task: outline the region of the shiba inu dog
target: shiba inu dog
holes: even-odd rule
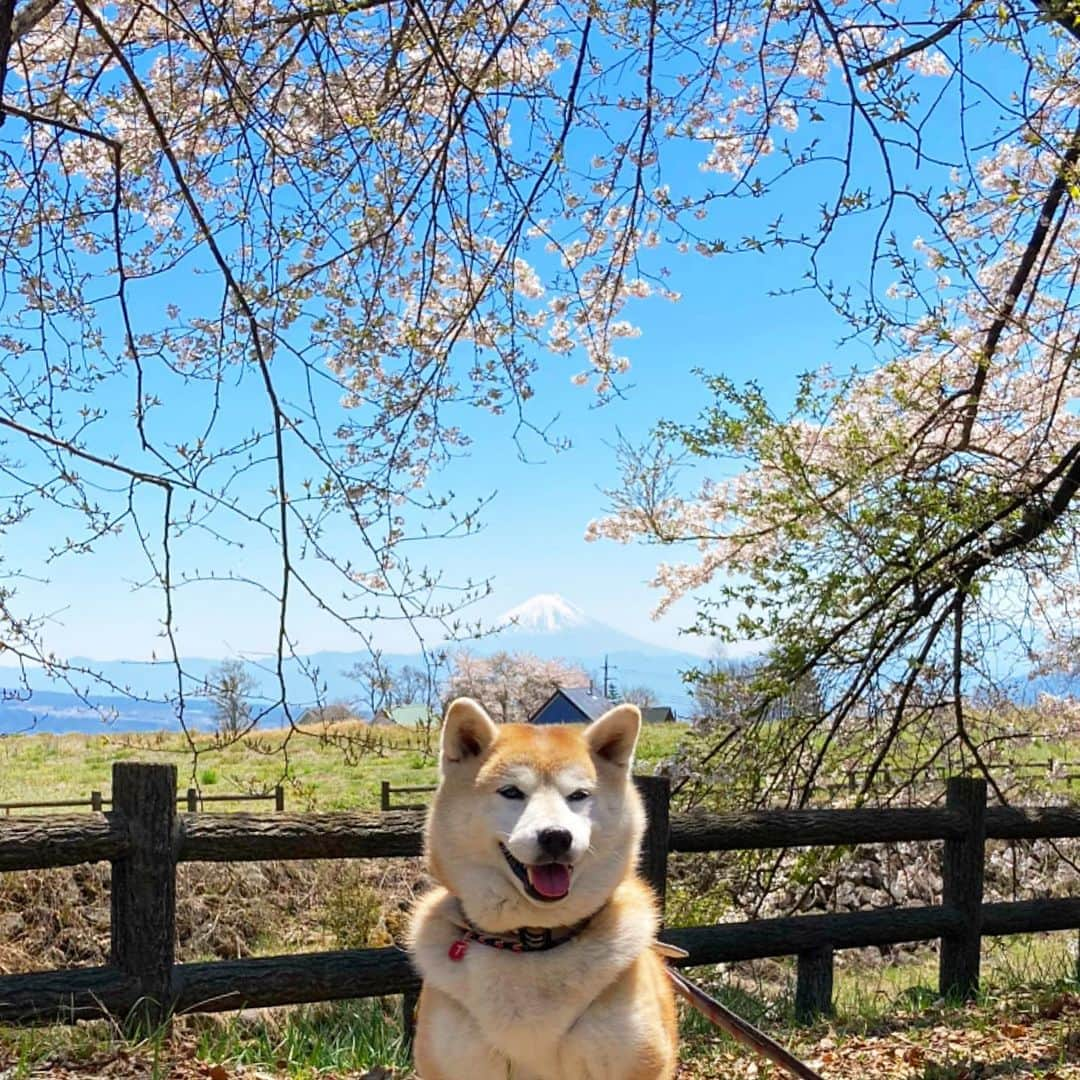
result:
[[[476,701],[455,699],[445,715],[441,746],[441,782],[428,819],[426,847],[430,870],[440,885],[421,900],[412,917],[410,952],[423,978],[415,1050],[419,1075],[429,1080],[670,1080],[676,1069],[676,1023],[672,989],[654,945],[659,922],[652,892],[636,875],[635,863],[646,820],[630,773],[642,717],[634,705],[618,705],[588,727],[496,725]]]

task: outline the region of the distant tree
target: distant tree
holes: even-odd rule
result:
[[[379,712],[388,712],[399,705],[418,704],[437,710],[443,695],[443,681],[447,660],[445,652],[431,651],[426,655],[426,666],[406,664],[396,668],[386,662],[380,652],[373,652],[370,657],[356,663],[344,674],[360,683],[361,690],[356,700],[356,708],[366,710],[373,719]]]
[[[364,711],[373,719],[382,711],[387,711],[396,704],[394,677],[390,669],[384,662],[380,653],[374,651],[370,657],[356,663],[345,673],[346,677],[355,680],[360,688],[354,703],[357,711]]]
[[[207,695],[215,704],[214,716],[216,731],[220,737],[231,740],[239,737],[254,727],[255,723],[248,700],[255,688],[255,682],[240,660],[231,659],[225,661],[207,676]]]
[[[468,696],[480,701],[497,722],[524,722],[557,688],[586,687],[591,683],[584,669],[563,660],[546,660],[529,653],[501,651],[487,657],[479,657],[464,649],[451,657],[452,666],[446,697]]]
[[[658,697],[652,689],[643,685],[631,685],[620,688],[621,701],[636,705],[643,709],[658,705]]]
[[[692,689],[695,723],[704,728],[741,728],[757,717],[760,704],[757,694],[759,677],[767,662],[766,657],[739,659],[729,659],[720,654],[692,674]],[[820,716],[822,705],[821,695],[813,675],[804,675],[792,685],[772,697],[760,719],[768,721],[780,721],[801,718],[811,719]]]
[[[396,704],[422,704],[437,709],[441,696],[441,666],[436,655],[430,654],[428,667],[407,664],[396,670],[393,675],[394,694],[396,699]]]

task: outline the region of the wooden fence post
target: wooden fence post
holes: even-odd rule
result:
[[[186,803],[188,812],[195,813],[198,809],[198,792],[196,788],[188,787],[186,794]]]
[[[145,1035],[169,1017],[175,932],[175,835],[177,774],[175,766],[124,762],[113,764],[112,781],[113,808],[127,828],[130,845],[124,857],[112,861],[111,900],[111,964],[138,981],[140,1000],[124,1023],[130,1033]]]
[[[656,894],[662,921],[666,894],[667,867],[670,833],[670,780],[665,776],[635,776],[635,782],[644,804],[647,817],[647,826],[639,858],[639,868],[642,875],[649,883]]]
[[[832,999],[833,993],[834,951],[830,945],[798,953],[797,959],[797,979],[795,1001],[796,1020],[801,1023],[809,1023],[823,1015],[831,1015],[833,1011]]]
[[[380,797],[380,805],[381,811],[386,812],[390,810],[390,800],[391,786],[389,781],[384,780],[381,782]]]
[[[402,996],[402,1028],[405,1045],[411,1057],[415,1039],[417,1012],[419,1001],[420,991],[419,987],[406,991]]]
[[[284,789],[282,785],[276,785],[274,793],[275,799],[275,810],[278,812],[283,812],[285,808],[285,802]]]
[[[100,791],[95,790],[91,792],[91,811],[100,812],[103,810],[103,804],[102,795]]]
[[[943,905],[958,912],[963,924],[960,932],[942,938],[939,967],[939,990],[942,995],[970,999],[976,994],[979,982],[981,943],[981,912],[985,855],[986,780],[967,777],[950,777],[947,782],[946,808],[962,813],[967,819],[967,831],[963,837],[945,841],[942,866],[943,888]]]

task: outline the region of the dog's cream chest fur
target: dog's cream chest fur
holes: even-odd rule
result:
[[[655,918],[648,907],[619,912],[617,920],[604,913],[575,940],[544,952],[512,953],[471,941],[460,961],[450,959],[449,950],[462,934],[457,925],[457,902],[442,889],[425,899],[431,905],[413,949],[415,960],[426,982],[461,1004],[484,1027],[485,1037],[508,1057],[527,1060],[544,1057],[542,1043],[553,1060],[567,1033],[594,1000],[635,959],[649,949],[656,932]],[[636,886],[622,886],[623,893]]]

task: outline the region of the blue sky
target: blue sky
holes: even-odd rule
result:
[[[693,367],[723,371],[737,380],[755,379],[782,409],[801,372],[834,360],[839,324],[816,294],[768,297],[778,283],[795,284],[798,263],[788,259],[786,283],[782,259],[749,255],[713,260],[689,255],[671,257],[672,285],[683,294],[679,303],[650,298],[632,310],[643,334],[628,343],[632,364],[625,395],[599,408],[592,389],[571,385],[570,376],[581,366],[577,358],[544,358],[528,414],[538,425],[556,417],[552,433],[571,439],[572,448],[556,453],[533,436],[523,435],[524,461],[512,444],[512,418],[470,412],[471,451],[448,465],[433,483],[456,492],[462,503],[495,491],[476,536],[426,544],[426,562],[443,570],[449,582],[491,577],[494,593],[469,611],[475,617],[491,619],[535,593],[558,592],[593,616],[643,640],[695,652],[708,652],[709,642],[679,636],[679,628],[692,620],[693,602],[685,601],[659,623],[648,616],[659,595],[646,585],[659,558],[673,553],[634,545],[584,542],[585,525],[604,508],[601,489],[617,481],[613,447],[618,431],[633,439],[643,436],[659,418],[691,419],[706,399]],[[161,605],[156,593],[131,590],[136,561],[130,533],[100,542],[92,559],[65,559],[50,567],[48,586],[27,582],[19,588],[25,600],[50,614],[49,639],[60,655],[140,659],[167,654],[165,643],[156,637]],[[175,600],[183,653],[210,656],[259,654],[273,648],[274,605],[236,586],[201,584],[179,589]],[[301,652],[357,648],[357,642],[342,627],[298,602],[292,629]],[[276,583],[275,553],[253,542],[236,565],[253,576]],[[403,625],[385,627],[376,641],[389,652],[412,648],[414,639]],[[41,514],[22,538],[29,548],[56,541],[49,519]],[[259,401],[259,389],[251,382],[253,401]],[[859,349],[846,350],[854,363]]]
[[[660,419],[691,420],[706,400],[693,368],[724,372],[737,382],[755,380],[780,412],[791,398],[799,375],[829,363],[842,370],[872,359],[864,345],[835,348],[844,327],[817,293],[770,297],[771,291],[800,285],[806,253],[791,249],[707,260],[693,254],[663,253],[679,303],[650,298],[625,312],[643,333],[625,344],[632,363],[625,395],[598,409],[592,389],[572,386],[570,377],[584,366],[580,357],[542,357],[528,416],[540,427],[556,416],[552,434],[570,439],[572,448],[558,454],[526,434],[522,461],[511,440],[513,420],[470,412],[471,451],[432,478],[434,487],[455,490],[462,505],[495,491],[477,536],[428,544],[424,561],[443,571],[449,582],[491,578],[494,594],[470,610],[473,617],[490,620],[533,594],[558,592],[593,616],[645,641],[707,653],[711,643],[679,637],[679,628],[692,620],[693,602],[684,600],[660,623],[648,617],[659,596],[646,585],[658,561],[679,552],[584,541],[587,523],[604,510],[601,489],[616,483],[615,433],[639,440]],[[146,571],[130,528],[122,536],[99,541],[92,558],[64,559],[48,568],[48,584],[30,580],[20,583],[21,601],[32,610],[48,613],[47,642],[61,655],[113,659],[167,654],[160,637],[161,596],[131,587]],[[277,616],[272,600],[221,582],[180,587],[174,598],[182,654],[214,657],[266,653],[274,647]],[[709,231],[735,241],[783,212],[788,223],[815,221],[836,163],[784,182],[765,199],[727,202],[714,213]],[[357,642],[332,620],[297,599],[291,629],[299,652],[357,648]],[[42,550],[65,535],[62,517],[44,510],[6,539],[8,567],[33,564]],[[857,219],[841,228],[826,261],[857,286],[865,275],[870,221]],[[234,571],[276,587],[279,572],[273,551],[254,533],[229,554]],[[390,652],[409,649],[415,642],[404,626],[382,626],[375,643]],[[191,276],[192,304],[215,310],[221,287]],[[186,565],[205,571],[212,558],[210,544],[187,540]],[[139,303],[166,303],[160,285],[133,286]],[[705,151],[700,147],[676,155],[671,167],[694,170]],[[256,409],[265,403],[257,378],[248,376],[245,390]],[[184,402],[169,402],[174,421],[183,421]],[[828,134],[841,141],[845,133],[839,125]],[[125,407],[118,393],[110,405]],[[148,491],[145,506],[159,497]]]

